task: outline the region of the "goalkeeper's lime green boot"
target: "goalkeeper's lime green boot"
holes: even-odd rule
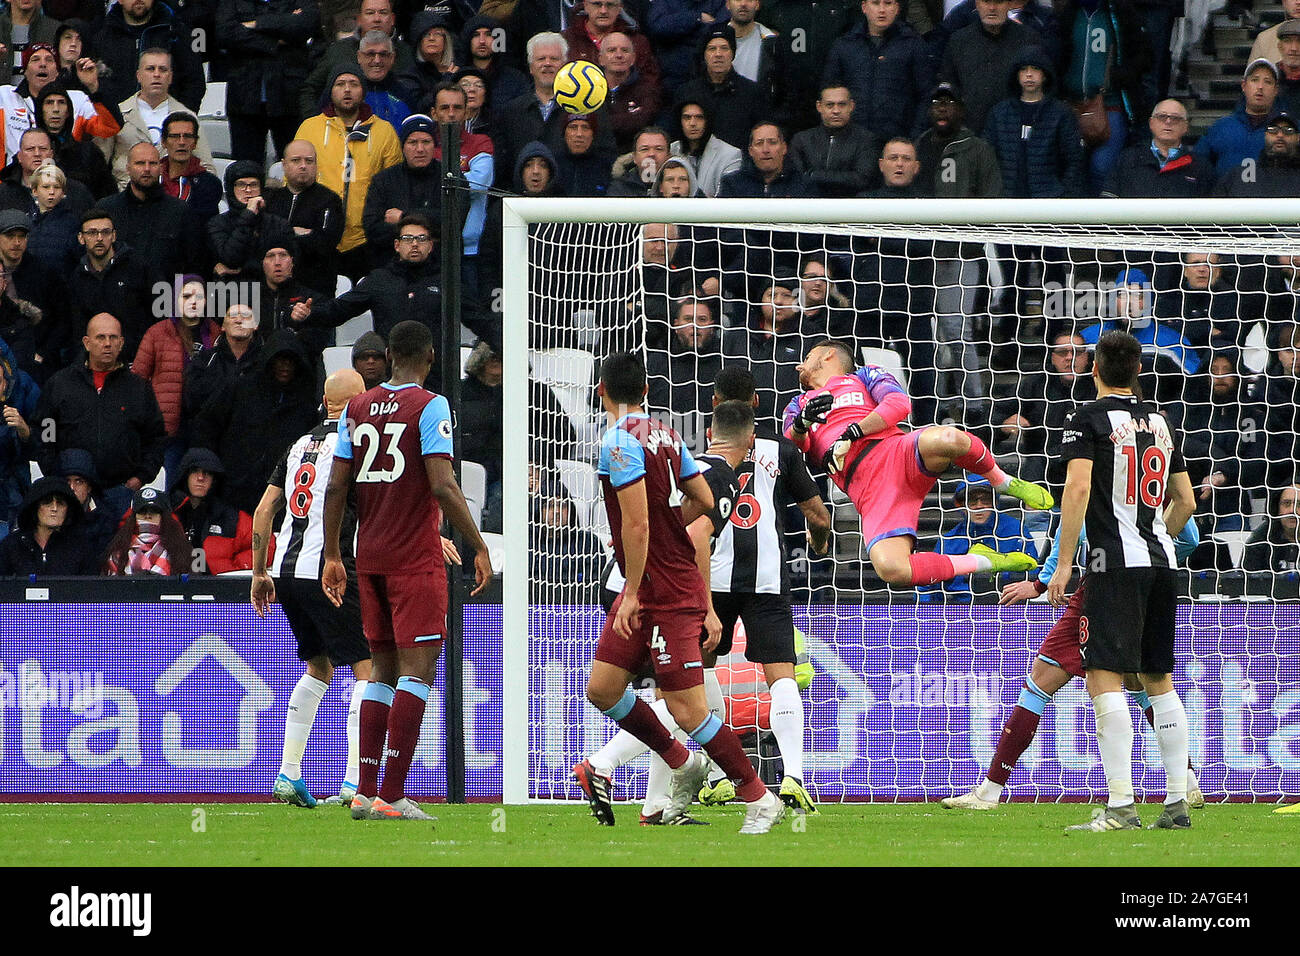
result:
[[[1047,489],[1040,485],[1018,478],[1012,478],[1010,484],[1005,493],[1022,501],[1026,507],[1032,510],[1049,510],[1055,506],[1054,498]]]
[[[735,800],[737,795],[733,782],[729,779],[724,777],[712,785],[706,783],[699,791],[697,797],[701,804],[707,806],[718,806]]]
[[[1002,553],[994,550],[983,544],[976,544],[971,546],[968,553],[988,558],[992,564],[991,573],[1032,571],[1038,566],[1035,558],[1027,554],[1020,552]]]

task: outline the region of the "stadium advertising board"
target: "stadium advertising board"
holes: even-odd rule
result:
[[[255,798],[267,793],[278,769],[285,705],[301,671],[282,615],[261,622],[245,604],[0,605],[0,794],[119,795],[128,799],[149,795],[232,794]],[[809,729],[806,768],[822,799],[937,799],[971,786],[991,756],[1002,721],[1014,704],[1033,655],[1056,613],[1035,603],[1020,608],[914,606],[797,609],[817,674],[806,694]],[[1206,794],[1265,799],[1300,791],[1300,604],[1217,602],[1180,606],[1177,684],[1190,716],[1193,754]],[[582,692],[602,615],[595,607],[532,608],[529,727],[531,795],[577,798],[568,776],[572,764],[607,740],[611,724],[585,702]],[[472,604],[465,610],[467,796],[490,800],[502,794],[501,617],[497,606]],[[1105,788],[1083,686],[1077,681],[1057,695],[1036,740],[1009,781],[1014,797],[1089,798]],[[350,684],[341,670],[322,705],[304,762],[305,779],[318,794],[337,786],[344,762],[344,719]],[[436,796],[444,793],[442,686],[433,692],[412,774],[411,793]],[[1138,789],[1159,792],[1163,779],[1149,729],[1141,736],[1135,769]],[[645,781],[645,757],[621,771],[619,795],[639,796]]]

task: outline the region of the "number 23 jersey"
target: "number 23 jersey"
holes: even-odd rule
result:
[[[358,519],[356,565],[361,574],[393,575],[435,571],[444,567],[440,538],[441,510],[431,491],[423,459],[431,456],[452,458],[452,427],[447,399],[413,384],[394,387],[384,383],[352,399],[339,427],[335,458],[352,462]]]

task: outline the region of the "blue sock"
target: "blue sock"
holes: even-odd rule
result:
[[[703,747],[711,741],[723,725],[721,720],[716,714],[710,713],[699,726],[690,732],[689,736]]]
[[[634,707],[637,699],[630,686],[625,688],[623,695],[613,706],[602,712],[616,722],[620,721],[630,713]]]

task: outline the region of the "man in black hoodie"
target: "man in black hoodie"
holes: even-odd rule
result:
[[[375,331],[387,339],[393,327],[403,320],[413,319],[429,326],[436,342],[441,342],[442,312],[440,261],[434,253],[436,245],[436,229],[421,215],[406,216],[397,224],[396,259],[368,274],[350,291],[331,301],[298,303],[292,311],[293,321],[331,329],[368,310],[373,314]],[[498,323],[492,321],[470,297],[464,297],[461,322],[479,337],[487,339],[497,351],[501,351],[501,331]],[[440,364],[435,364],[431,385],[436,390],[441,387]]]
[[[227,466],[226,501],[250,515],[256,508],[277,460],[295,439],[311,429],[317,420],[316,376],[301,344],[289,330],[282,330],[271,335],[263,348],[263,362],[258,372],[239,378],[216,394],[204,406],[194,421],[193,446],[212,449]]]
[[[150,143],[141,143],[132,147],[128,155],[129,184],[122,192],[105,200],[100,206],[112,218],[118,238],[131,247],[165,277],[205,271],[207,257],[202,232],[191,210],[185,203],[166,194],[160,181],[162,159],[158,150]]]
[[[416,113],[405,120],[398,131],[403,153],[403,161],[376,174],[366,195],[362,221],[374,266],[380,266],[390,258],[388,250],[396,236],[396,223],[405,215],[418,213],[425,216],[432,222],[439,222],[441,203],[440,163],[435,161],[439,131],[430,116]]]
[[[293,230],[286,221],[266,210],[266,200],[262,193],[264,176],[261,164],[245,160],[233,162],[225,171],[224,182],[229,210],[212,218],[207,225],[208,248],[215,261],[214,272],[219,277],[244,281],[256,280],[261,277],[261,258],[263,250],[270,245],[288,246],[294,242]]]
[[[1233,170],[1216,183],[1213,196],[1236,198],[1286,198],[1300,195],[1300,121],[1289,111],[1277,111],[1270,117],[1265,132],[1265,146],[1256,163]]]
[[[80,503],[66,482],[62,478],[46,477],[34,483],[25,498],[18,519],[18,530],[0,540],[0,577],[95,575],[98,570],[98,555],[91,552],[87,539],[78,533],[82,516]]]
[[[345,219],[342,201],[339,195],[317,181],[317,155],[315,146],[306,140],[294,140],[286,146],[282,155],[284,187],[265,191],[266,212],[284,219],[292,228],[300,254],[296,262],[296,274],[306,285],[331,298],[335,293],[338,273],[338,246],[343,234]]]
[[[503,58],[496,53],[494,47],[500,26],[498,21],[489,16],[479,15],[467,19],[460,35],[462,64],[482,71],[489,91],[489,103],[504,104],[528,93],[530,88],[529,78],[519,70],[505,63]],[[413,26],[419,21],[418,13],[413,19]]]
[[[82,513],[80,532],[87,539],[87,551],[98,559],[104,555],[124,516],[132,506],[132,494],[123,486],[106,492],[99,480],[93,457],[89,452],[78,448],[69,448],[59,453],[57,473],[65,479],[79,502]]]

